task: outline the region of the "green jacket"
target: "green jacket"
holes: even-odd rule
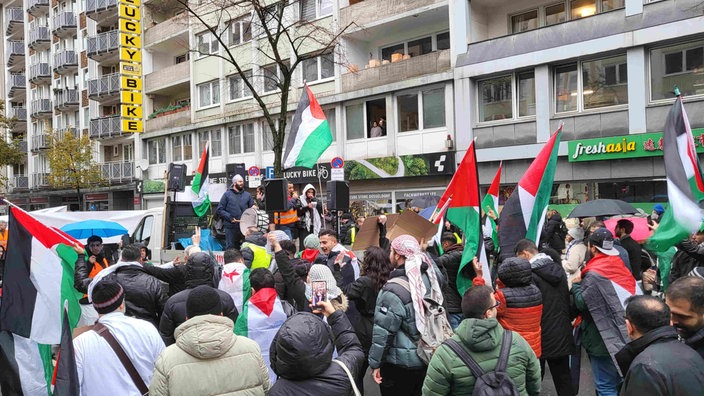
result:
[[[431,359],[423,385],[423,395],[472,395],[474,388],[475,378],[468,367],[461,360],[448,346],[442,345],[436,351]],[[452,338],[460,343],[485,372],[493,371],[498,363],[504,330],[495,318],[488,319],[465,319],[460,324]],[[517,333],[513,332],[512,343],[507,364],[507,373],[513,381],[521,395],[539,395],[541,388],[541,374],[539,361],[527,341]]]
[[[573,283],[571,290],[574,299],[574,303],[577,309],[582,314],[582,321],[580,324],[580,341],[589,355],[599,357],[610,357],[608,350],[597,327],[592,318],[582,296],[581,287],[581,283]]]

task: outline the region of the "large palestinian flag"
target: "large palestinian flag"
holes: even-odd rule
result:
[[[243,309],[237,319],[235,326],[235,334],[242,336],[247,337],[255,341],[260,347],[262,355],[269,369],[269,375],[272,385],[276,380],[276,376],[270,366],[269,352],[271,343],[279,329],[287,318],[275,289],[271,288],[263,288],[256,292],[245,304]]]
[[[465,240],[462,259],[456,280],[457,288],[460,295],[464,295],[465,291],[471,288],[475,272],[471,262],[476,255],[482,264],[484,277],[487,284],[491,284],[490,273],[484,249],[479,206],[480,202],[479,180],[477,170],[475,143],[472,142],[446,190],[440,200],[437,206],[442,208],[450,200],[444,217],[462,230],[465,236]]]
[[[523,176],[505,204],[499,219],[498,235],[500,244],[501,258],[513,257],[516,243],[523,238],[528,239],[538,244],[548,205],[551,194],[557,162],[558,151],[562,130],[562,124],[548,141],[538,154]]]
[[[249,277],[250,271],[244,264],[235,262],[226,264],[223,268],[223,272],[218,287],[219,289],[228,293],[232,298],[239,313],[243,312],[244,306],[251,295],[251,289]]]
[[[192,205],[197,216],[202,217],[207,213],[211,205],[211,202],[208,195],[209,175],[209,142],[207,142],[202,153],[197,171],[192,182],[192,190],[194,195]]]
[[[701,228],[703,215],[702,206],[704,199],[704,181],[702,175],[702,170],[696,152],[690,125],[680,96],[678,96],[670,111],[665,124],[663,149],[669,204],[663,215],[659,227],[647,242],[649,248],[662,253]]]
[[[488,215],[489,210],[493,211],[498,217],[498,199],[500,183],[500,179],[502,171],[502,163],[501,162],[498,170],[488,190],[486,195],[482,201],[481,209],[485,214],[485,223],[484,221],[485,237],[488,230],[491,230],[491,235],[489,235],[492,239],[495,247],[498,251],[499,247],[498,234],[496,221]]]
[[[323,111],[309,87],[305,83],[303,92],[292,122],[291,131],[284,151],[283,164],[283,168],[290,168],[295,166],[312,168],[325,150],[329,147],[332,142],[332,136],[331,131]]]

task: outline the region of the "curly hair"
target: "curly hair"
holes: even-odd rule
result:
[[[369,246],[364,253],[364,261],[362,267],[363,274],[369,277],[373,282],[375,291],[379,291],[387,281],[390,273],[392,269],[388,253],[382,248],[374,246]]]

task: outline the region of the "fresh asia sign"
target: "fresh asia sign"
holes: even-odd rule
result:
[[[630,158],[663,156],[663,132],[656,133],[637,134],[621,136],[569,141],[568,142],[568,158],[569,162],[575,162],[605,160]],[[699,153],[704,152],[704,128],[701,128],[692,130],[695,142],[696,150]]]

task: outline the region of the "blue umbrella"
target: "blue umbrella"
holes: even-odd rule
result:
[[[85,239],[95,235],[104,238],[126,234],[129,233],[127,229],[118,223],[111,221],[92,219],[73,223],[61,227],[61,230],[73,237],[79,239]]]
[[[436,206],[431,206],[424,209],[419,212],[419,215],[429,220],[436,208]]]

